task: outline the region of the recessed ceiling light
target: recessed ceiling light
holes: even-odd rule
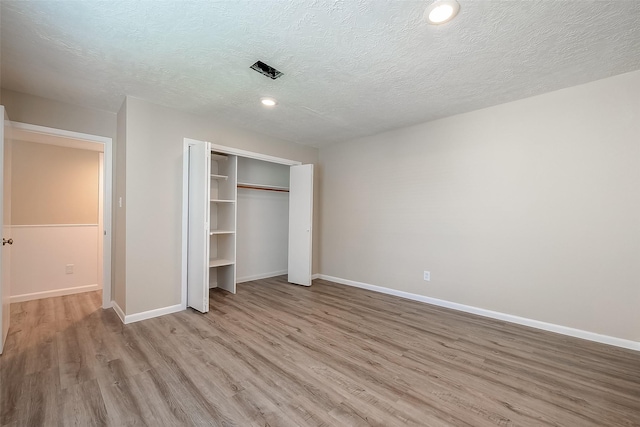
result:
[[[424,16],[429,24],[437,25],[446,23],[453,19],[459,11],[460,7],[456,0],[437,0],[428,7],[425,11]]]
[[[275,106],[277,103],[277,101],[275,99],[266,97],[262,97],[264,98],[261,98],[261,102],[264,106],[271,107]]]

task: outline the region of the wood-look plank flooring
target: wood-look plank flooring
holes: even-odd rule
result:
[[[216,290],[211,291],[211,310],[206,316],[191,310],[124,326],[113,311],[100,309],[101,293],[95,292],[14,304],[11,308],[11,327],[4,354],[0,358],[0,426],[370,426],[640,426],[640,353],[607,346],[318,280],[310,288],[288,285],[283,277],[239,284],[237,296]]]

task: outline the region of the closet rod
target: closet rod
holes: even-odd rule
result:
[[[248,189],[261,190],[267,191],[284,192],[289,192],[289,190],[287,189],[281,188],[277,188],[263,187],[250,185],[242,184],[238,184],[237,187],[240,188]]]

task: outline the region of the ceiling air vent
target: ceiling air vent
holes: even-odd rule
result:
[[[272,67],[260,61],[255,62],[250,68],[272,79],[276,79],[284,74],[283,73]]]

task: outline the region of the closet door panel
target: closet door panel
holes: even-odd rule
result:
[[[311,286],[312,255],[313,191],[313,164],[292,166],[290,170],[289,203],[289,239],[288,262],[288,283]]]
[[[199,142],[189,146],[189,198],[188,227],[187,284],[187,305],[205,314],[209,309],[209,217],[210,181],[210,151],[206,142]]]

